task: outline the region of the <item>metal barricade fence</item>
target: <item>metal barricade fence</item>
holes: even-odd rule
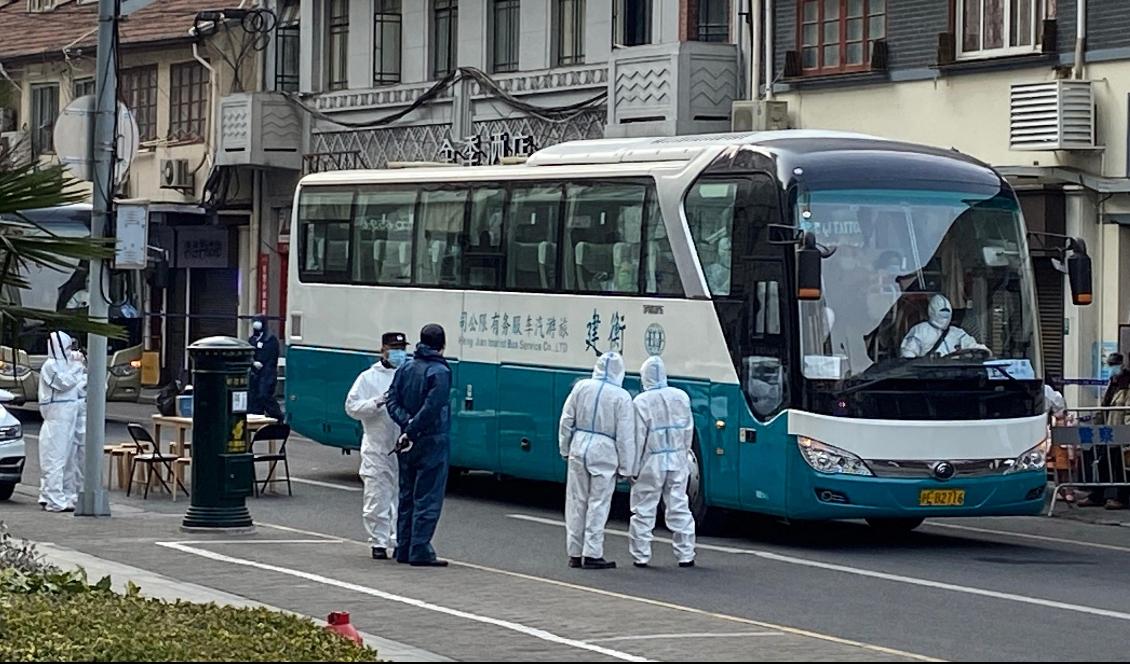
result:
[[[1061,490],[1088,489],[1098,490],[1113,487],[1130,487],[1130,476],[1127,471],[1130,466],[1130,407],[1080,407],[1069,409],[1065,424],[1054,424],[1051,428],[1051,445],[1047,458],[1048,471],[1055,486],[1047,516],[1053,515]],[[1071,413],[1080,414],[1074,418],[1069,417]]]

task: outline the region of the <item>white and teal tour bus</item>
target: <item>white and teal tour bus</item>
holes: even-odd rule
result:
[[[326,172],[303,178],[294,205],[298,251],[291,253],[289,269],[287,406],[294,430],[327,446],[358,449],[361,428],[343,412],[344,398],[356,375],[373,361],[382,331],[416,332],[429,321],[446,327],[451,368],[452,466],[535,480],[564,481],[566,470],[556,442],[560,409],[575,380],[590,373],[598,353],[619,350],[631,371],[652,354],[663,356],[674,384],[690,393],[696,418],[691,500],[700,519],[713,507],[751,511],[793,520],[866,519],[877,527],[911,529],[927,517],[1037,514],[1044,500],[1046,428],[1036,302],[1024,223],[1013,189],[992,168],[957,152],[844,133],[791,131],[569,142],[538,151],[522,165]],[[930,320],[930,302],[942,294],[949,307],[949,325],[976,340],[951,353],[904,351],[913,327]],[[1090,301],[1090,263],[1081,241],[1062,238],[1077,303]],[[638,377],[630,374],[625,387],[638,391]]]

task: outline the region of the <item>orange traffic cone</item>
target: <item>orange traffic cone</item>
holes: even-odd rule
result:
[[[326,629],[330,631],[338,634],[353,641],[359,645],[363,645],[363,639],[351,623],[349,612],[333,612],[328,615]]]

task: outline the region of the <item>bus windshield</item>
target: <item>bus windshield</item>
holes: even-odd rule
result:
[[[800,192],[795,210],[798,226],[815,234],[819,244],[836,251],[823,262],[823,300],[800,303],[803,367],[805,378],[837,381],[855,377],[867,381],[897,376],[901,378],[930,377],[938,365],[988,372],[991,378],[1033,379],[1040,375],[1035,331],[1036,317],[1031,273],[1022,232],[1023,224],[1015,197],[1009,191],[962,190],[952,189],[839,189]]]

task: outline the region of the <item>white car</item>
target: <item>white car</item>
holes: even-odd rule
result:
[[[20,482],[25,462],[26,455],[21,422],[4,407],[0,405],[0,501],[9,499],[12,495],[16,486]],[[5,390],[0,390],[0,403],[8,403],[15,399],[14,395]]]

